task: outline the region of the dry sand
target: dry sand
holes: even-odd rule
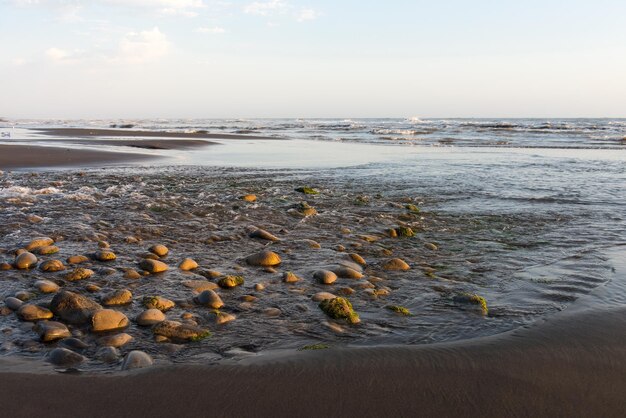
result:
[[[4,416],[60,416],[123,417],[208,416],[231,417],[263,416],[272,417],[374,416],[491,417],[622,417],[626,407],[626,310],[556,316],[544,323],[493,337],[461,342],[417,347],[392,347],[335,349],[274,355],[233,365],[205,366],[176,366],[147,369],[115,376],[98,376],[27,374],[0,371],[0,389],[1,409]]]

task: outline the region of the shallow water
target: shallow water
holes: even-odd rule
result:
[[[0,177],[0,248],[11,250],[35,235],[58,236],[61,253],[50,258],[93,252],[99,239],[107,239],[120,258],[112,264],[93,263],[98,273],[92,281],[105,290],[128,287],[135,296],[134,304],[121,308],[131,319],[142,310],[139,303],[143,295],[158,294],[177,301],[179,306],[167,314],[169,319],[178,320],[183,312],[194,312],[198,323],[214,332],[213,338],[184,346],[154,343],[150,331],[133,326],[129,330],[136,340],[122,350],[143,349],[160,361],[213,362],[232,355],[234,347],[253,352],[279,348],[296,348],[319,341],[329,344],[419,344],[463,339],[502,332],[574,305],[579,298],[615,281],[615,249],[626,243],[626,151],[614,149],[429,148],[300,141],[280,142],[242,141],[190,152],[170,152],[177,166],[28,173],[6,173]],[[222,292],[228,311],[237,315],[237,321],[217,327],[211,312],[190,302],[194,293],[181,282],[202,276],[175,271],[134,281],[122,278],[122,268],[133,267],[151,243],[163,242],[173,251],[167,260],[172,265],[190,255],[203,267],[246,277],[244,287]],[[341,279],[333,286],[316,285],[311,277],[314,270],[346,260],[338,245],[362,255],[368,262],[365,278],[382,277],[382,283]],[[355,327],[328,320],[309,296],[323,290],[337,293],[346,286],[356,290],[350,297],[363,322]],[[269,246],[284,258],[277,274],[246,266],[241,258],[268,245],[246,237],[246,227],[261,226],[283,239]],[[4,353],[27,353],[40,358],[50,347],[32,341],[36,335],[11,315],[0,318],[5,333],[0,337]],[[55,277],[54,273],[0,271],[3,298],[29,288],[36,277]],[[489,314],[454,301],[454,295],[464,292],[477,293],[487,298]],[[413,267],[409,273],[384,272],[379,265],[391,256],[405,258]],[[316,208],[320,215],[306,219],[292,216],[288,209],[304,199]],[[406,223],[418,233],[415,238],[388,238],[383,231]],[[292,270],[304,279],[294,285],[282,284],[279,273]],[[406,306],[414,315],[403,318],[384,308],[391,304]],[[321,195],[304,196],[293,189],[305,185],[319,188]],[[85,368],[110,369],[93,358],[95,346],[84,353],[92,359]],[[250,192],[260,196],[257,204],[244,204],[237,197]],[[372,297],[365,288],[389,289],[389,296]],[[144,239],[139,246],[124,243],[128,234]],[[28,214],[43,216],[45,221],[34,225],[26,220]],[[259,299],[253,303],[241,303],[240,296],[253,293]],[[420,206],[420,214],[410,214],[405,207],[408,202]],[[599,297],[585,301],[601,308],[608,299]],[[64,283],[66,288],[84,291],[84,283]],[[280,308],[277,318],[266,315],[266,308]],[[321,249],[311,249],[304,239],[319,241]],[[362,239],[362,235],[376,235],[379,239],[371,244]],[[266,283],[266,291],[254,292],[255,283]],[[424,243],[436,243],[438,251],[427,249]],[[52,296],[36,296],[37,303],[49,300]],[[112,267],[116,270],[109,274],[101,267]]]

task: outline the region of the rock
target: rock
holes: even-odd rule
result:
[[[348,253],[349,257],[356,263],[362,266],[364,266],[367,264],[363,257],[362,258],[359,254],[353,253]]]
[[[26,291],[22,290],[15,293],[14,297],[22,301],[26,301],[33,298],[35,295],[31,292]]]
[[[49,310],[40,306],[33,304],[24,304],[16,311],[17,315],[21,320],[26,321],[36,321],[45,319],[49,319],[53,317],[53,313]]]
[[[488,314],[488,308],[486,299],[480,295],[468,293],[462,293],[454,296],[453,301],[457,303],[478,305],[481,309],[483,314],[486,315]]]
[[[168,321],[166,320],[154,326],[153,331],[154,334],[166,337],[172,340],[179,341],[198,341],[211,335],[208,330],[195,326],[174,321]]]
[[[12,265],[6,262],[2,262],[1,264],[0,262],[0,270],[3,271],[10,270],[14,267]]]
[[[141,258],[149,260],[158,260],[161,258],[155,254],[151,253],[147,253],[143,255],[142,254]]]
[[[160,257],[164,257],[165,256],[169,253],[169,249],[164,245],[160,244],[152,245],[149,249],[149,251],[156,255]]]
[[[80,264],[89,261],[89,258],[83,255],[75,255],[67,258],[67,260],[66,260],[68,264]]]
[[[160,296],[145,296],[142,301],[142,305],[148,309],[157,309],[163,312],[171,309],[175,306],[174,302],[170,300]]]
[[[264,315],[268,316],[269,317],[276,317],[281,315],[282,313],[283,312],[279,309],[274,307],[270,307],[263,310]]]
[[[51,321],[40,321],[35,325],[34,330],[39,336],[42,342],[49,342],[65,338],[71,337],[71,333],[65,324],[59,322]]]
[[[391,238],[396,238],[398,237],[398,233],[396,229],[394,228],[390,228],[392,229],[388,229],[385,231],[387,236],[388,236]]]
[[[333,299],[337,297],[337,296],[331,293],[327,292],[319,292],[312,296],[312,300],[318,302],[320,302],[327,299]]]
[[[49,246],[53,244],[54,244],[54,240],[52,238],[46,237],[38,237],[29,242],[25,247],[26,251],[31,251],[41,247]]]
[[[151,326],[163,322],[166,318],[162,311],[155,309],[148,309],[139,314],[136,319],[137,324],[141,326]]]
[[[394,271],[406,271],[410,269],[410,267],[406,262],[399,258],[394,258],[385,262],[382,266],[383,270]]]
[[[153,360],[150,355],[142,351],[134,350],[126,355],[122,364],[121,369],[124,370],[129,370],[148,367],[153,364]]]
[[[340,297],[335,298],[322,300],[319,305],[320,309],[330,317],[334,319],[346,319],[350,324],[355,324],[360,322],[359,316],[354,311],[351,303],[346,299],[346,298]]]
[[[116,290],[102,297],[102,305],[107,306],[111,306],[126,305],[132,301],[132,293],[127,289],[119,289],[121,290]]]
[[[309,239],[301,239],[303,240],[299,240],[295,241],[295,244],[299,246],[297,247],[308,248],[317,249],[321,249],[321,245],[316,241]]]
[[[79,364],[85,362],[86,358],[79,354],[65,348],[56,348],[50,352],[48,356],[48,360],[53,364],[57,366],[61,366],[66,367],[75,366]]]
[[[92,317],[92,332],[104,332],[122,329],[127,327],[129,324],[128,318],[121,312],[110,309],[103,309],[96,312]]]
[[[338,277],[352,279],[361,279],[363,276],[363,274],[356,270],[349,267],[344,266],[340,266],[332,270]]]
[[[290,271],[289,272],[285,272],[283,275],[283,282],[288,283],[295,283],[299,281],[300,279],[296,274]]]
[[[240,197],[241,200],[252,203],[253,201],[254,203],[257,199],[257,196],[253,194],[248,194]]]
[[[295,191],[308,195],[317,195],[320,193],[319,190],[309,187],[298,187],[300,188],[296,188]]]
[[[36,251],[39,255],[48,255],[57,253],[60,251],[58,247],[53,245],[49,245],[51,246],[46,246],[38,248]]]
[[[183,271],[190,271],[195,269],[198,268],[198,263],[192,259],[190,258],[186,258],[179,264],[178,268]]]
[[[428,249],[434,251],[438,250],[438,246],[432,243],[425,243],[424,246]]]
[[[89,321],[94,314],[94,313],[102,308],[99,304],[92,300],[79,294],[67,291],[60,291],[55,295],[50,304],[50,308],[55,315],[67,322],[74,324],[83,324]]]
[[[99,349],[96,353],[96,357],[101,361],[105,363],[109,363],[109,364],[118,362],[120,357],[120,353],[118,349],[114,347],[110,346],[104,346]]]
[[[97,242],[98,246],[98,247],[103,249],[110,248],[110,244],[106,241],[101,240]]]
[[[364,241],[368,243],[372,243],[378,241],[380,238],[376,236],[372,235],[360,235],[359,238]]]
[[[222,300],[218,294],[212,290],[206,290],[198,294],[193,300],[198,304],[209,307],[215,309],[219,309],[225,305]]]
[[[192,289],[197,292],[201,292],[205,290],[213,290],[219,287],[216,283],[210,282],[206,280],[190,280],[188,281],[184,281],[183,284],[185,286]]]
[[[66,274],[65,275],[65,279],[69,281],[74,281],[83,280],[91,277],[94,273],[95,272],[89,269],[79,267]]]
[[[143,276],[135,270],[133,269],[127,269],[124,274],[123,277],[127,279],[129,279],[136,280],[141,278]]]
[[[34,284],[34,286],[39,292],[44,293],[54,293],[58,291],[60,287],[55,283],[51,281],[47,280],[37,280]]]
[[[260,228],[253,231],[249,234],[250,238],[254,238],[264,240],[275,242],[280,240],[279,238],[268,232]]]
[[[36,266],[38,261],[37,257],[33,254],[29,252],[23,252],[16,257],[14,265],[17,269],[29,269]]]
[[[59,346],[60,345],[71,350],[80,350],[85,349],[89,347],[89,344],[86,343],[78,338],[70,337],[71,338],[66,338],[59,342]]]
[[[13,297],[7,297],[4,301],[6,306],[10,309],[14,311],[18,309],[22,306],[24,302],[21,300],[17,298]]]
[[[397,236],[401,237],[410,238],[415,236],[415,234],[413,230],[409,227],[403,226],[399,226],[401,227],[396,228]]]
[[[137,238],[133,236],[128,236],[124,239],[126,243],[131,244],[136,244],[140,242],[140,239]]]
[[[410,311],[405,307],[397,305],[387,305],[386,308],[400,315],[405,316],[410,316],[412,315]]]
[[[214,279],[223,276],[223,275],[221,272],[213,270],[203,270],[199,272],[200,275],[208,279]]]
[[[306,202],[302,202],[298,204],[292,209],[293,213],[304,217],[308,217],[313,216],[318,214],[317,210],[311,206]]]
[[[115,253],[113,251],[106,249],[102,249],[95,252],[94,257],[97,260],[102,262],[111,261],[115,260],[117,258]]]
[[[257,283],[256,285],[255,283],[254,289],[259,292],[265,290],[265,285],[262,283]]]
[[[45,272],[56,272],[65,270],[66,268],[60,260],[49,260],[44,262],[39,266],[40,270],[44,271]]]
[[[100,291],[101,289],[101,287],[94,284],[87,284],[85,287],[86,290],[91,293],[96,293]]]
[[[269,267],[276,266],[281,263],[281,259],[278,254],[268,250],[266,250],[259,253],[251,255],[246,258],[246,262],[250,265],[254,266]]]
[[[133,340],[132,336],[126,333],[117,333],[119,334],[109,335],[98,338],[97,343],[102,346],[109,346],[118,348],[123,346]]]
[[[333,272],[328,270],[319,270],[314,273],[313,278],[322,284],[330,284],[334,283],[337,279],[337,275]]]
[[[244,284],[244,278],[241,276],[234,276],[230,275],[220,279],[218,282],[219,287],[226,289],[228,289],[236,287],[241,285]]]
[[[31,214],[32,215],[27,216],[27,220],[32,223],[39,223],[43,221],[45,219],[37,215]]]
[[[236,316],[228,313],[221,312],[217,312],[216,315],[216,324],[221,325],[225,324],[232,321],[236,319]]]
[[[143,270],[153,274],[164,272],[168,270],[168,265],[158,260],[144,259],[139,263],[139,267]]]

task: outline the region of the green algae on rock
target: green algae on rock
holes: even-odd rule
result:
[[[317,343],[319,344],[314,344],[306,345],[298,349],[298,351],[318,350],[329,349],[330,347],[329,345],[321,343]]]
[[[309,187],[298,187],[300,188],[296,188],[295,191],[308,195],[316,195],[320,194],[319,190]]]
[[[399,314],[406,316],[412,316],[411,312],[406,308],[402,306],[394,305],[390,305],[386,306],[387,309]]]
[[[320,302],[319,307],[330,317],[334,319],[345,319],[352,324],[356,324],[360,322],[359,316],[354,310],[351,303],[345,298],[341,297],[337,297],[332,299],[325,299]]]
[[[397,228],[396,229],[397,235],[400,237],[410,238],[415,236],[415,235],[414,231],[409,227],[401,226]]]
[[[230,275],[220,279],[218,282],[219,287],[226,289],[228,289],[236,287],[241,285],[244,284],[244,278],[241,276],[236,276]]]
[[[468,293],[461,293],[453,297],[453,301],[459,303],[479,305],[484,315],[488,315],[488,308],[486,299],[480,295]]]

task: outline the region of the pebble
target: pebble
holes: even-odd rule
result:
[[[198,268],[198,263],[192,259],[190,258],[186,258],[179,264],[178,268],[183,271],[190,271],[195,269]]]
[[[327,292],[319,292],[312,296],[312,300],[318,302],[320,302],[326,299],[333,299],[337,297],[337,296],[331,293]]]
[[[94,255],[95,259],[102,262],[111,261],[115,260],[117,258],[116,254],[112,251],[107,249],[101,249],[103,250],[98,250]]]
[[[136,319],[137,324],[141,326],[151,326],[163,322],[166,318],[162,311],[155,309],[148,309],[139,314]]]
[[[18,269],[29,269],[36,266],[38,261],[37,257],[33,254],[29,252],[23,252],[16,257],[14,265]]]
[[[86,290],[91,293],[95,293],[100,291],[101,289],[101,287],[94,284],[87,284],[85,287]]]
[[[425,243],[424,246],[428,249],[434,251],[438,250],[438,246],[432,243]]]
[[[215,309],[219,309],[225,305],[222,300],[218,294],[212,290],[204,290],[193,299],[198,304],[206,306]]]
[[[46,246],[38,248],[36,251],[39,255],[49,255],[54,254],[59,252],[60,250],[57,246],[51,245],[50,246]]]
[[[98,338],[97,344],[101,346],[109,346],[118,348],[123,346],[133,340],[132,336],[126,333],[117,333],[119,334],[109,335]]]
[[[318,270],[313,274],[313,278],[322,284],[330,284],[334,283],[337,279],[337,275],[333,272],[328,270]]]
[[[83,280],[89,278],[94,275],[94,271],[86,268],[79,267],[65,274],[65,279],[69,281],[74,281]]]
[[[14,297],[22,301],[26,301],[33,298],[35,295],[31,292],[26,291],[22,290],[15,293]]]
[[[54,349],[50,352],[48,356],[48,360],[53,364],[57,366],[62,366],[66,367],[70,366],[74,366],[84,362],[86,359],[85,357],[75,352],[65,348],[58,347]]]
[[[218,286],[225,289],[230,289],[241,285],[244,284],[244,278],[241,276],[234,276],[230,275],[220,279],[218,282]]]
[[[41,271],[48,272],[55,272],[62,271],[66,269],[65,265],[59,260],[50,260],[43,262],[39,267]]]
[[[16,311],[17,315],[21,320],[26,321],[36,321],[45,319],[49,319],[53,317],[53,313],[49,310],[40,306],[33,304],[24,304]]]
[[[249,235],[250,238],[254,238],[264,240],[275,242],[280,240],[280,239],[267,231],[259,228],[251,232]]]
[[[4,301],[6,306],[10,309],[15,311],[16,310],[20,308],[20,306],[22,306],[24,302],[21,300],[17,298],[13,297],[7,297]]]
[[[14,267],[12,265],[6,262],[2,262],[1,264],[0,262],[0,270],[4,271],[9,270],[10,270]]]
[[[101,240],[99,241],[98,242],[98,247],[104,249],[110,248],[110,244],[106,241]]]
[[[141,274],[136,271],[136,270],[131,268],[126,270],[123,276],[124,278],[129,279],[136,280],[141,278],[142,276]]]
[[[253,201],[254,203],[257,199],[257,196],[253,194],[246,194],[248,195],[241,196],[241,200],[252,203]]]
[[[356,270],[349,267],[343,266],[342,266],[335,268],[333,271],[338,277],[352,279],[360,279],[364,276],[363,275],[362,273]]]
[[[43,280],[37,280],[34,284],[34,286],[39,292],[44,293],[54,293],[58,291],[60,287],[55,283],[51,281],[41,279]]]
[[[263,311],[264,315],[268,316],[269,317],[276,317],[281,315],[282,313],[282,311],[280,309],[271,307],[269,308],[267,308]]]
[[[83,255],[75,255],[67,258],[67,260],[66,260],[68,264],[80,264],[89,261],[89,258]]]
[[[133,350],[126,355],[122,364],[121,369],[124,370],[129,370],[148,367],[152,365],[153,361],[152,357],[143,351]]]
[[[143,270],[153,274],[164,272],[168,270],[168,265],[162,262],[163,261],[148,259],[144,259],[139,263],[139,267]]]
[[[71,337],[71,333],[65,324],[59,322],[53,321],[40,321],[35,325],[34,330],[39,336],[42,342],[50,342],[61,339]]]
[[[364,266],[367,264],[364,258],[359,255],[360,254],[354,253],[348,253],[349,257],[356,263],[362,266]]]
[[[410,269],[410,266],[403,260],[399,258],[394,258],[385,262],[382,266],[383,270],[394,271],[406,271]]]
[[[50,304],[50,308],[55,315],[67,322],[74,324],[83,324],[89,321],[94,313],[102,308],[98,303],[86,297],[76,293],[67,291],[61,291],[56,293]]]
[[[251,255],[246,258],[246,262],[250,265],[255,266],[266,267],[270,267],[278,265],[281,263],[281,259],[277,253],[267,250]]]
[[[110,306],[125,305],[132,301],[132,294],[130,290],[126,289],[122,289],[113,291],[102,297],[102,305],[106,306]]]
[[[262,283],[256,283],[254,287],[255,291],[261,291],[265,290],[265,285]]]
[[[174,302],[170,300],[160,296],[145,296],[142,301],[143,306],[149,309],[157,309],[163,312],[171,309],[175,306]]]
[[[185,324],[175,321],[170,321],[166,320],[158,324],[153,327],[153,334],[163,336],[169,339],[180,341],[196,341],[210,336],[210,332],[207,330],[193,325]]]
[[[59,342],[59,345],[61,345],[72,350],[80,350],[85,349],[89,347],[89,344],[88,344],[81,340],[77,338],[71,337],[67,338],[66,338]]]
[[[54,244],[54,240],[52,238],[48,237],[39,237],[30,241],[25,247],[26,251],[31,251],[41,247],[49,246],[53,244]]]
[[[161,244],[152,245],[149,249],[150,252],[160,257],[164,257],[165,256],[169,253],[169,249],[164,245]]]
[[[221,312],[220,312],[216,314],[216,324],[221,325],[225,324],[232,321],[236,319],[236,316],[232,314]]]
[[[206,280],[190,280],[188,281],[184,281],[183,284],[185,286],[192,289],[197,292],[201,292],[205,290],[213,290],[219,287],[216,283],[210,282]]]
[[[92,325],[92,332],[103,332],[116,330],[126,328],[129,324],[128,318],[121,312],[110,309],[104,309],[96,312],[93,316],[91,321]]]
[[[295,283],[299,281],[300,279],[295,273],[288,271],[290,272],[285,272],[283,275],[283,282],[288,283]]]
[[[105,346],[98,349],[96,353],[96,357],[101,361],[105,363],[109,363],[109,364],[118,362],[120,357],[120,351],[115,347],[109,346]]]

